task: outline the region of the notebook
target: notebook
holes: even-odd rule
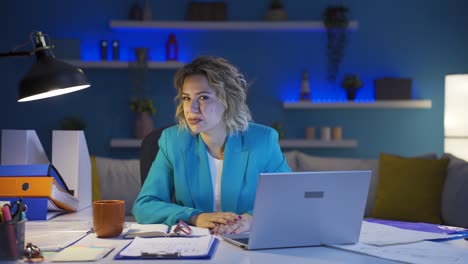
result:
[[[371,175],[371,171],[329,171],[325,172],[260,173],[254,205],[252,226],[249,233],[222,236],[224,240],[248,250],[259,249],[343,244],[352,244],[358,242],[367,198]]]

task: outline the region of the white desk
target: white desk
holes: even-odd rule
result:
[[[221,239],[214,254],[210,260],[157,260],[158,263],[221,263],[288,263],[293,264],[310,263],[323,264],[346,263],[369,263],[378,264],[401,263],[370,256],[322,246],[297,248],[267,250],[247,251],[223,241]],[[97,238],[95,234],[90,234],[77,243],[81,245],[111,244],[116,248],[104,259],[100,263],[114,262],[137,263],[142,263],[147,264],[155,261],[141,260],[113,260],[113,257],[125,246],[132,241],[130,240],[118,238],[104,239]],[[92,208],[88,208],[76,213],[68,214],[60,216],[51,220],[83,220],[92,221]],[[468,247],[468,242],[464,240],[458,240],[452,242],[459,243],[464,247]]]

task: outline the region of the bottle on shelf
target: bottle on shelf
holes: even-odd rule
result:
[[[119,42],[120,41],[114,40],[112,42],[112,59],[115,60],[119,60]]]
[[[178,59],[178,44],[176,39],[175,34],[171,33],[168,38],[168,39],[166,43],[166,60],[171,61],[177,61]]]
[[[143,11],[139,3],[139,0],[135,0],[130,10],[129,17],[132,20],[142,20],[143,18]]]
[[[105,40],[101,40],[100,45],[101,60],[107,60],[107,56],[108,42]]]
[[[311,99],[310,92],[309,82],[308,75],[307,71],[304,71],[302,75],[301,87],[300,94],[300,100],[309,100]]]
[[[151,1],[149,0],[145,0],[143,11],[143,20],[152,20],[152,10]]]

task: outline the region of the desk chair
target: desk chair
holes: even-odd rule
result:
[[[141,185],[143,185],[148,173],[155,158],[159,149],[158,142],[163,130],[169,126],[159,128],[155,129],[142,140],[140,152],[140,169]]]

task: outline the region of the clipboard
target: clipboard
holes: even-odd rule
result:
[[[140,256],[126,256],[119,254],[128,247],[131,243],[129,243],[124,247],[114,256],[114,260],[125,260],[148,259],[210,259],[214,253],[219,243],[219,239],[218,238],[214,238],[209,251],[208,254],[204,255],[194,256],[183,256],[178,253],[168,253],[146,254],[144,253]],[[184,239],[190,239],[192,238],[188,237]],[[163,238],[166,239],[172,239],[170,238]]]

